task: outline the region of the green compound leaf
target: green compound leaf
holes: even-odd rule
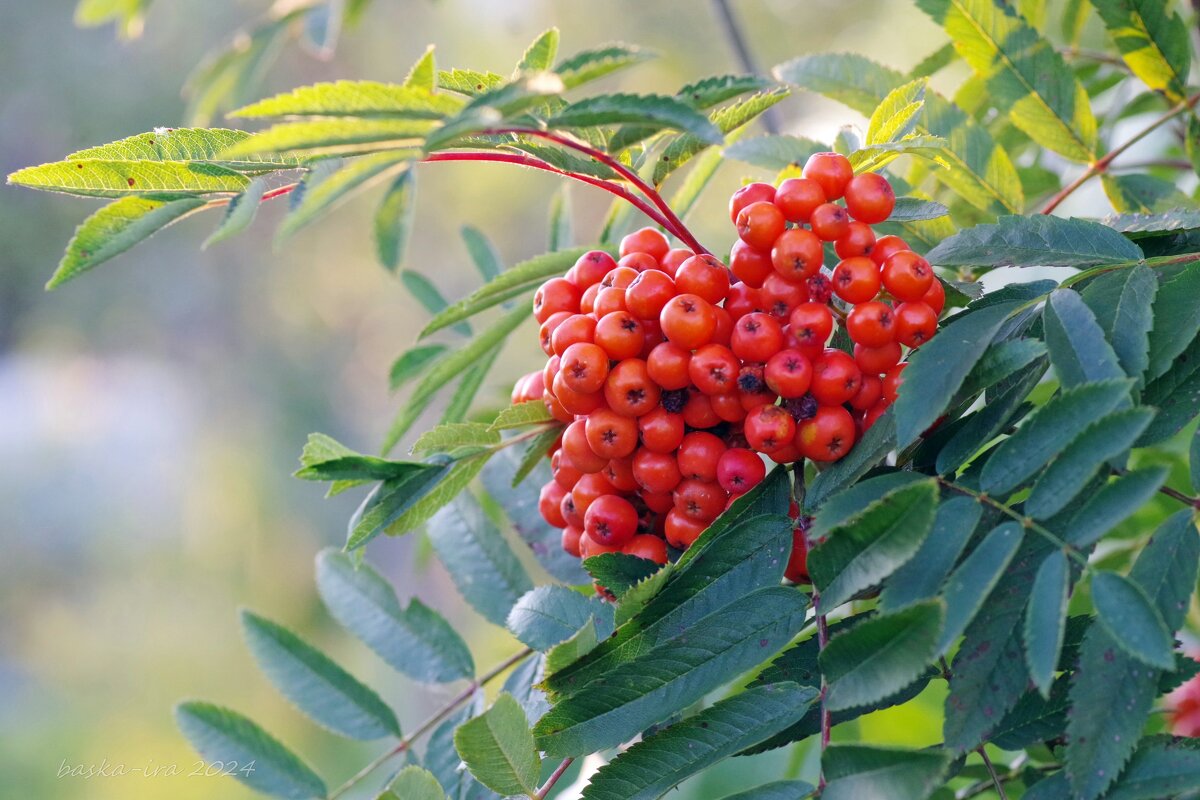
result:
[[[1149,365],[1149,334],[1154,326],[1153,305],[1158,288],[1158,283],[1153,271],[1142,263],[1131,269],[1117,271],[1100,276],[1082,291],[1083,299],[1094,313],[1106,339],[1110,342],[1126,375],[1139,380]]]
[[[970,497],[951,497],[938,506],[931,531],[912,558],[902,566],[886,581],[879,600],[881,609],[888,612],[895,611],[921,601],[936,597],[943,582],[950,573],[982,517],[982,507]]]
[[[349,557],[332,549],[326,549],[317,556],[317,588],[326,607],[337,621],[376,652],[389,665],[418,681],[443,683],[472,676],[474,672],[473,660],[463,640],[439,614],[413,599],[407,609],[402,608],[394,591],[384,578],[367,565],[355,566]]]
[[[1164,670],[1174,669],[1174,644],[1173,635],[1154,606],[1153,602],[1139,586],[1128,579],[1111,572],[1095,572],[1092,578],[1092,595],[1098,618],[1109,634],[1130,656],[1151,666]]]
[[[231,710],[209,703],[195,701],[182,703],[175,708],[176,723],[194,748],[208,762],[236,763],[240,765],[254,764],[253,771],[232,771],[231,776],[255,791],[289,800],[307,800],[325,797],[327,790],[321,778],[296,755],[249,718]]]
[[[615,552],[596,555],[584,560],[583,565],[596,582],[615,594],[619,599],[627,591],[660,570],[660,565],[651,560],[623,553]]]
[[[990,100],[1003,110],[1007,109],[1011,122],[1039,144],[1075,161],[1088,162],[1094,157],[1097,129],[1087,93],[1049,41],[1043,38],[1010,7],[990,0],[918,0],[917,5],[943,26],[961,56],[985,82]]]
[[[1067,525],[1067,542],[1078,549],[1089,547],[1147,503],[1165,482],[1169,473],[1168,468],[1161,466],[1151,466],[1132,471],[1101,487],[1078,510]]]
[[[418,151],[405,149],[367,155],[349,161],[343,166],[313,182],[304,184],[304,188],[297,197],[295,205],[279,227],[276,240],[282,241],[361,191],[380,181],[390,179],[411,168],[412,160],[418,155]]]
[[[843,744],[830,746],[824,753],[822,759],[822,772],[828,783],[821,795],[822,800],[865,800],[869,798],[905,798],[913,800],[924,800],[939,786],[952,760],[951,754],[941,749],[918,750],[901,750],[862,745]]]
[[[1091,800],[1104,794],[1134,750],[1158,691],[1160,671],[1149,667],[1126,652],[1104,624],[1092,624],[1087,631],[1078,658],[1079,667],[1071,678],[1070,703],[1072,710],[1067,729],[1066,768],[1074,795]],[[1182,625],[1187,606],[1196,584],[1200,543],[1190,511],[1180,511],[1160,526],[1142,549],[1129,575],[1129,581],[1137,585],[1152,601],[1167,630],[1173,631]]]
[[[604,639],[613,632],[613,607],[594,595],[585,596],[564,586],[542,586],[529,591],[519,599],[508,614],[506,626],[523,643],[537,650],[546,650],[572,637],[587,624],[595,623],[597,638]]]
[[[205,162],[244,172],[266,172],[281,168],[298,166],[296,159],[274,154],[229,158],[224,155],[225,151],[257,136],[245,131],[215,128],[161,128],[149,133],[139,134],[107,144],[74,152],[63,160],[68,162],[80,160]]]
[[[46,285],[46,290],[52,290],[83,273],[125,251],[184,216],[204,206],[205,202],[202,198],[187,197],[175,200],[152,199],[140,197],[127,197],[112,202],[90,216],[77,228],[58,267]]]
[[[1070,586],[1069,565],[1064,551],[1056,550],[1049,555],[1038,570],[1033,585],[1026,613],[1023,631],[1027,666],[1032,680],[1044,698],[1049,699],[1055,671],[1063,645],[1067,614],[1067,604]]]
[[[1082,219],[1038,215],[1034,216],[1002,216],[994,223],[980,224],[962,231],[942,242],[925,255],[934,265],[987,267],[1072,266],[1079,267],[1136,262],[1144,256],[1141,249],[1127,238],[1105,225]]]
[[[535,729],[539,747],[552,757],[577,756],[615,745],[676,713],[779,650],[803,627],[808,599],[795,588],[771,587],[751,593],[703,618],[686,630],[687,647],[673,640],[605,673],[603,691],[583,691],[563,699],[536,724]]]
[[[152,194],[156,200],[207,194],[238,194],[248,186],[249,179],[241,173],[219,165],[197,162],[169,161],[132,161],[86,159],[50,163],[18,170],[8,176],[8,183],[25,187],[89,197],[115,198]]]
[[[583,794],[584,800],[655,800],[689,777],[738,752],[761,742],[782,730],[802,717],[817,696],[816,690],[791,683],[780,683],[755,687],[716,703],[695,715],[644,738],[601,768],[591,779]]]
[[[1044,315],[1045,339],[1051,361],[1062,385],[1068,388],[1087,383],[1122,378],[1126,376],[1112,347],[1104,337],[1104,333],[1091,309],[1086,305],[1079,294],[1068,289],[1059,289],[1050,293]]]
[[[809,553],[808,566],[815,585],[820,591],[819,610],[825,613],[850,599],[857,593],[877,584],[909,560],[921,545],[933,524],[937,498],[937,486],[931,479],[896,489],[871,505],[844,526],[836,528]]]
[[[339,81],[331,83],[319,83],[303,87],[259,101],[231,112],[229,116],[249,118],[296,117],[386,117],[413,119],[440,119],[461,109],[463,105],[462,100],[451,95],[435,93],[417,87],[366,81]]]
[[[533,588],[532,581],[500,531],[487,516],[478,502],[469,492],[464,492],[447,504],[433,516],[428,527],[427,535],[439,559],[446,568],[463,598],[485,618],[497,625],[504,626],[510,611],[522,596]]]
[[[656,57],[653,52],[622,43],[613,43],[579,52],[561,61],[555,66],[554,71],[561,79],[566,89],[571,89],[604,76]]]
[[[1185,99],[1188,74],[1191,63],[1191,48],[1186,27],[1180,16],[1164,4],[1153,0],[1091,0],[1131,71],[1150,88],[1165,95],[1170,101],[1179,102]]]
[[[1109,413],[1128,400],[1131,380],[1118,380],[1084,385],[1061,392],[1032,414],[1016,433],[1002,443],[984,466],[980,482],[982,489],[992,495],[1002,495],[1015,489],[1035,474],[1080,435],[1096,418]]]
[[[692,134],[702,141],[718,145],[724,140],[720,129],[709,119],[690,105],[674,97],[658,95],[611,94],[586,98],[563,108],[545,121],[550,128],[581,128],[628,123],[635,123],[658,129],[669,128]]]
[[[828,682],[826,701],[828,708],[835,711],[871,704],[898,692],[916,680],[935,657],[947,606],[938,600],[919,602],[895,613],[874,617],[832,637],[819,658],[820,669]]]
[[[302,711],[319,724],[338,734],[355,739],[370,740],[390,735],[400,737],[400,727],[393,712],[374,691],[364,685],[318,650],[284,627],[244,609],[241,619],[248,645],[260,667],[275,686]]]
[[[523,710],[510,694],[501,694],[490,709],[480,716],[466,722],[455,731],[454,738],[455,747],[473,776],[481,783],[501,795],[532,794],[537,790],[541,763]]]
[[[993,529],[961,563],[948,578],[942,595],[947,609],[945,623],[938,645],[938,654],[945,654],[974,619],[1004,574],[1021,544],[1024,531],[1016,522],[1007,522]]]

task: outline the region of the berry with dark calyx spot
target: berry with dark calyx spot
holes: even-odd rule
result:
[[[746,448],[730,448],[721,454],[717,464],[716,477],[718,484],[727,492],[740,495],[755,487],[765,478],[766,470],[761,458],[751,450]]]
[[[766,387],[764,372],[764,366],[760,364],[744,364],[739,371],[737,382],[738,389],[742,392],[749,394],[755,394],[763,392]]]
[[[827,304],[833,296],[833,285],[829,276],[822,272],[813,276],[807,280],[807,285],[810,301],[821,304]]]
[[[919,301],[930,288],[935,279],[929,262],[918,254],[910,251],[900,251],[890,256],[883,264],[881,272],[882,282],[887,291],[900,301]]]
[[[654,269],[641,272],[625,290],[625,301],[626,309],[640,320],[657,320],[664,306],[676,293],[676,284],[666,272]]]
[[[864,303],[875,298],[879,292],[881,284],[879,270],[872,260],[866,257],[853,257],[839,262],[834,271],[832,282],[834,292],[841,299],[853,304]]]
[[[663,333],[668,340],[688,349],[694,349],[710,342],[717,324],[717,319],[711,304],[699,296],[692,294],[681,294],[671,299],[664,307],[658,319]]]
[[[846,322],[847,331],[853,341],[866,347],[875,348],[882,347],[894,341],[896,322],[891,306],[879,301],[868,301],[857,305],[849,312]]]
[[[859,390],[861,383],[861,370],[850,355],[840,350],[829,348],[813,363],[813,374],[810,391],[821,405],[838,406],[850,400]]]
[[[661,404],[663,409],[670,413],[681,413],[688,401],[689,393],[685,387],[681,389],[662,392],[661,399]]]
[[[833,203],[826,203],[814,209],[810,221],[812,232],[823,241],[833,242],[843,237],[849,232],[850,218],[845,208]]]
[[[663,405],[638,418],[639,431],[643,447],[656,453],[675,453],[685,434],[685,423],[679,411],[672,412],[665,408],[673,392],[664,392],[662,398]],[[686,401],[679,401],[680,412]]]
[[[937,314],[929,306],[921,301],[901,303],[896,309],[896,339],[903,344],[912,348],[919,347],[935,335],[937,328]]]
[[[637,417],[650,411],[659,404],[661,389],[650,379],[645,362],[640,359],[630,358],[619,362],[610,372],[604,387],[604,395],[609,407],[618,414],[630,417]]]
[[[769,453],[791,442],[795,434],[796,424],[791,415],[781,407],[773,405],[763,405],[756,408],[747,415],[743,429],[748,442],[752,448],[761,452]]]
[[[617,495],[607,493],[591,503],[584,515],[584,532],[591,540],[608,547],[621,547],[635,535],[638,524],[638,515],[630,502]]]
[[[616,262],[608,252],[600,250],[593,250],[585,253],[578,259],[568,273],[567,278],[582,290],[600,282],[609,272],[617,266]]]
[[[810,361],[796,349],[784,349],[772,356],[766,364],[764,370],[764,376],[768,387],[782,398],[787,399],[800,397],[807,393],[812,379],[812,367]]]
[[[858,256],[870,256],[876,244],[876,237],[869,225],[858,221],[852,221],[849,225],[846,234],[836,240],[834,249],[839,258],[843,259]]]
[[[683,389],[690,385],[689,367],[692,356],[691,351],[673,342],[662,342],[654,347],[647,356],[647,368],[651,378],[662,388],[666,390]]]
[[[674,281],[679,293],[697,295],[712,304],[718,304],[726,298],[730,285],[730,274],[725,265],[710,255],[701,255],[690,258],[681,265],[676,273]]]
[[[744,361],[755,362],[764,362],[784,347],[784,335],[780,323],[771,315],[759,312],[746,315],[737,321],[731,339],[731,348],[735,355]]]
[[[805,457],[815,462],[831,462],[839,459],[848,453],[855,443],[856,431],[854,421],[849,412],[839,405],[822,405],[811,419],[799,423],[796,432],[796,445]]]
[[[708,344],[696,350],[689,362],[689,376],[692,384],[702,393],[710,395],[727,393],[735,390],[739,367],[739,360],[729,348],[718,344]]]
[[[695,431],[685,436],[678,449],[677,460],[680,473],[686,479],[696,479],[704,481],[712,481],[717,479],[717,471],[718,461],[727,449],[720,437],[708,431]]]
[[[581,290],[575,285],[563,278],[552,278],[541,285],[535,294],[533,304],[534,316],[539,324],[544,323],[554,313],[563,311],[573,313],[578,313],[580,309],[579,305],[582,294]]]
[[[828,200],[820,182],[806,178],[791,178],[783,180],[776,190],[773,201],[788,221],[796,223],[808,223],[814,209]]]
[[[794,420],[798,422],[812,418],[815,414],[819,405],[817,401],[811,393],[807,393],[802,396],[785,400],[784,407],[792,416]]]
[[[802,283],[817,273],[822,265],[824,252],[821,240],[812,231],[801,228],[794,228],[785,231],[777,238],[771,251],[771,263],[776,273],[788,280],[797,283]]]

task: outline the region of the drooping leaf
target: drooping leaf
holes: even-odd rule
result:
[[[1173,635],[1154,606],[1152,599],[1136,583],[1113,572],[1099,571],[1092,575],[1092,595],[1098,618],[1114,641],[1118,643],[1126,653],[1151,666],[1166,670],[1174,668]]]
[[[1126,653],[1103,624],[1092,624],[1085,635],[1070,690],[1071,715],[1067,727],[1066,769],[1074,794],[1092,800],[1102,795],[1115,779],[1134,749],[1158,690],[1159,672]],[[1128,577],[1135,584],[1150,598],[1169,631],[1174,631],[1182,624],[1188,603],[1196,584],[1200,545],[1190,511],[1181,511],[1165,521],[1143,547]]]
[[[836,528],[847,526],[864,513],[870,505],[893,491],[915,483],[928,482],[928,477],[915,471],[901,470],[881,474],[861,481],[837,493],[821,504],[813,518],[807,534],[811,541],[822,541]]]
[[[425,367],[441,356],[449,349],[447,345],[441,344],[417,345],[407,350],[394,361],[389,371],[389,388],[394,391],[400,388],[409,382],[422,372]]]
[[[1107,226],[1089,220],[1042,215],[1026,216],[1002,216],[994,223],[980,224],[962,231],[943,242],[925,255],[934,265],[988,267],[1015,266],[1067,266],[1084,267],[1135,262],[1142,258],[1142,251],[1137,245]]]
[[[835,711],[870,704],[897,692],[917,679],[936,656],[938,640],[946,613],[946,606],[938,599],[914,604],[894,613],[874,617],[832,637],[819,658],[820,669],[829,683],[825,701],[828,708]]]
[[[251,612],[242,610],[241,619],[248,645],[262,670],[283,694],[302,711],[316,722],[338,734],[357,739],[370,740],[389,735],[400,736],[400,727],[393,712],[374,691],[364,685],[318,650],[284,627]]]
[[[1129,379],[1083,385],[1061,392],[1032,414],[1016,433],[1003,442],[983,467],[980,486],[990,494],[1001,495],[1011,491],[1030,478],[1074,440],[1095,419],[1128,402]]]
[[[572,636],[587,623],[595,623],[598,638],[602,639],[611,634],[613,627],[613,607],[594,595],[588,597],[563,586],[540,586],[524,594],[511,609],[506,624],[510,631],[525,644],[537,650],[546,650]]]
[[[230,199],[225,215],[217,228],[202,244],[202,249],[236,235],[250,226],[255,219],[262,197],[268,186],[264,178],[254,178],[242,193]]]
[[[763,741],[799,719],[816,698],[817,692],[810,687],[800,687],[792,682],[754,687],[721,701],[698,713],[643,739],[604,766],[592,777],[583,793],[584,800],[655,800],[692,775],[738,752]]]
[[[1142,263],[1131,269],[1118,271],[1102,275],[1084,289],[1082,297],[1094,314],[1106,338],[1111,344],[1126,374],[1139,380],[1149,365],[1149,335],[1154,325],[1152,306],[1159,286],[1153,271]]]
[[[1011,304],[1001,304],[977,311],[949,323],[931,340],[912,354],[893,411],[896,422],[897,444],[903,448],[918,438],[945,410],[973,367],[979,360],[1015,306]]]
[[[484,693],[476,690],[457,711],[452,713],[430,733],[422,765],[434,775],[450,800],[474,800],[482,794],[491,792],[476,781],[469,771],[463,768],[462,761],[455,749],[453,738],[455,730],[466,721],[484,712]]]
[[[751,593],[702,619],[687,630],[687,648],[672,641],[606,673],[604,692],[581,692],[564,698],[534,726],[539,746],[551,757],[563,757],[592,752],[622,742],[651,725],[661,721],[777,651],[803,626],[807,602],[804,594],[793,588],[771,587]]]
[[[319,554],[317,560],[317,587],[322,600],[334,618],[372,649],[391,666],[417,680],[428,682],[446,682],[471,676],[474,672],[473,660],[463,640],[439,614],[413,599],[407,609],[402,608],[392,587],[368,565],[355,566],[348,556],[328,548]]]
[[[945,654],[977,615],[1003,576],[1021,544],[1024,532],[1020,525],[1014,522],[1006,522],[992,530],[949,576],[942,594],[946,607],[946,618],[938,643],[938,654]]]
[[[497,625],[504,626],[511,609],[524,594],[533,588],[532,581],[500,532],[488,518],[470,492],[464,492],[435,514],[428,528],[427,535],[439,559],[446,568],[459,591],[471,606],[485,618]]]
[[[808,568],[815,585],[821,592],[819,607],[823,613],[847,601],[857,593],[877,583],[892,573],[913,556],[932,527],[936,508],[937,488],[932,479],[899,488],[869,506],[851,524],[835,529],[808,554]]]
[[[821,761],[823,774],[828,783],[821,794],[822,800],[864,800],[868,798],[904,797],[913,800],[924,800],[938,787],[953,757],[942,749],[918,750],[903,750],[853,744],[839,744],[826,748]]]
[[[982,517],[982,507],[970,497],[951,497],[939,505],[929,534],[914,556],[897,570],[885,583],[879,599],[880,609],[890,612],[936,596],[943,582],[950,573]]]
[[[1171,438],[1200,413],[1200,335],[1177,358],[1162,375],[1149,382],[1142,393],[1142,403],[1158,408],[1159,412],[1138,443],[1141,447]]]
[[[341,204],[357,193],[381,181],[395,178],[405,171],[410,170],[413,158],[419,155],[417,150],[394,150],[363,156],[352,160],[314,183],[308,184],[289,214],[280,225],[277,238],[281,241]]]
[[[204,206],[205,202],[202,198],[187,197],[172,200],[126,197],[112,202],[93,214],[78,226],[59,265],[46,285],[46,290],[52,290],[92,268],[123,252],[184,216]]]
[[[945,28],[959,53],[978,75],[985,80],[990,99],[1002,110],[1006,110],[1012,123],[1039,144],[1074,161],[1089,162],[1094,156],[1097,130],[1087,93],[1049,41],[1043,38],[1009,6],[997,4],[992,0],[918,0],[918,6]]]
[[[1055,458],[1035,483],[1025,506],[1025,512],[1035,519],[1045,519],[1059,512],[1086,488],[1105,462],[1118,457],[1132,447],[1156,414],[1153,408],[1141,407],[1114,412],[1098,419]]]
[[[326,788],[320,777],[296,755],[250,719],[234,711],[208,703],[192,701],[179,704],[175,710],[176,722],[187,739],[207,762],[254,764],[252,770],[230,772],[231,776],[256,791],[275,797],[297,800],[326,797]]]
[[[373,221],[373,231],[377,257],[384,267],[394,271],[402,262],[415,217],[416,171],[410,168],[400,173],[393,181],[377,208]]]
[[[1049,699],[1055,670],[1062,647],[1067,616],[1067,604],[1070,585],[1069,565],[1065,554],[1059,549],[1049,555],[1039,568],[1034,580],[1025,617],[1023,632],[1027,665],[1031,678],[1044,698]]]
[[[481,783],[501,795],[534,794],[540,775],[540,760],[523,710],[511,695],[502,693],[485,713],[464,723],[454,732],[455,747],[473,776]]]

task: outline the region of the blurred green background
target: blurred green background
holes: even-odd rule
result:
[[[296,628],[384,694],[409,728],[458,689],[409,684],[334,627],[321,609],[312,584],[312,558],[320,547],[340,544],[357,496],[322,500],[322,487],[289,477],[307,432],[324,431],[360,450],[373,451],[399,401],[387,393],[387,367],[419,331],[423,315],[402,287],[374,263],[369,237],[370,200],[356,202],[273,251],[270,234],[283,209],[266,207],[250,233],[202,252],[199,245],[216,220],[212,215],[185,222],[54,295],[41,291],[75,225],[95,207],[88,202],[5,187],[0,195],[0,796],[27,798],[243,798],[251,795],[228,779],[186,776],[196,759],[172,726],[171,706],[183,696],[223,702],[257,719],[313,762],[336,786],[381,747],[347,744],[308,725],[258,674],[240,640],[235,611],[245,605]],[[158,126],[185,124],[180,87],[201,56],[269,4],[235,0],[162,0],[152,5],[142,39],[122,43],[110,28],[79,30],[72,23],[72,2],[0,2],[0,167],[4,173]],[[619,39],[657,50],[661,58],[608,80],[609,88],[667,92],[698,76],[740,70],[710,2],[614,0],[602,3],[496,0],[375,0],[361,26],[344,32],[336,57],[323,63],[290,46],[268,74],[261,94],[342,76],[398,80],[429,43],[437,43],[439,64],[507,71],[529,41],[551,24],[561,27],[564,53]],[[467,222],[487,232],[509,264],[543,251],[552,178],[495,166],[425,166],[408,265],[430,275],[448,297],[461,296],[477,281],[457,232]],[[944,43],[944,34],[907,3],[864,0],[743,0],[732,3],[762,68],[817,49],[857,51],[896,67],[907,68]],[[423,567],[419,537],[373,542],[368,556],[407,597],[418,593],[463,629],[482,668],[513,652],[513,641],[462,604],[436,561]],[[939,741],[940,697],[933,688],[916,704],[860,724],[865,739],[919,746]],[[803,749],[735,763],[676,795],[698,799],[778,777],[786,765],[809,774],[812,763]],[[820,97],[798,93],[778,107],[786,130],[829,141],[840,126],[863,121]],[[723,204],[745,170],[726,166],[693,219],[695,231],[715,250],[733,242]],[[482,395],[500,404],[516,376],[539,365],[531,324],[521,347],[506,353]],[[148,770],[177,764],[184,776],[58,777],[61,769],[104,763]],[[575,225],[582,242],[594,236],[608,200],[585,189],[574,192]]]

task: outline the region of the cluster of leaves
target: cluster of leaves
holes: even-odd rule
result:
[[[300,710],[341,736],[396,739],[379,763],[408,762],[385,779],[382,798],[546,797],[556,766],[639,739],[591,777],[585,798],[655,798],[722,759],[806,742],[835,726],[911,701],[937,681],[947,694],[942,744],[917,751],[838,742],[821,751],[821,798],[968,796],[995,789],[1028,798],[1149,798],[1200,791],[1200,748],[1160,735],[1155,702],[1197,672],[1176,643],[1200,570],[1194,501],[1168,485],[1170,455],[1200,412],[1200,215],[1178,186],[1200,147],[1187,31],[1179,15],[1161,3],[1118,0],[1067,3],[1058,26],[1034,0],[916,0],[952,40],[906,75],[857,55],[810,54],[775,68],[778,80],[835,98],[870,119],[863,136],[845,130],[833,144],[860,170],[884,170],[904,192],[891,228],[958,279],[945,330],[911,356],[900,397],[847,458],[823,470],[776,471],[666,567],[613,553],[578,562],[564,555],[522,479],[548,479],[545,450],[561,431],[537,402],[472,416],[470,403],[535,287],[576,259],[559,196],[549,253],[505,270],[477,230],[463,235],[485,285],[454,305],[415,271],[400,276],[433,316],[424,333],[465,337],[453,344],[418,343],[395,363],[393,385],[416,384],[390,431],[385,451],[405,436],[444,386],[458,386],[440,425],[415,440],[412,461],[362,455],[320,435],[305,447],[299,477],[331,482],[331,492],[373,486],[350,524],[346,555],[327,551],[318,558],[318,588],[333,617],[398,671],[423,682],[467,682],[456,700],[406,737],[380,697],[284,627],[247,613],[246,638],[265,673]],[[696,82],[670,97],[611,94],[566,100],[571,89],[647,57],[639,49],[617,44],[558,60],[553,30],[534,41],[512,75],[437,68],[427,52],[402,85],[350,82],[305,87],[243,108],[239,116],[282,120],[259,134],[201,128],[142,135],[14,174],[15,183],[117,200],[82,225],[52,285],[71,278],[183,215],[205,207],[229,207],[217,237],[245,228],[261,198],[290,194],[284,236],[373,182],[388,184],[374,225],[381,261],[399,267],[418,163],[448,159],[505,160],[560,173],[618,193],[644,185],[650,213],[672,171],[691,162],[668,207],[684,217],[724,157],[787,176],[825,144],[786,134],[739,139],[745,126],[787,92],[757,77],[723,76]],[[466,600],[526,647],[497,670],[477,671],[463,642],[442,617],[415,599],[405,608],[380,576],[354,560],[372,537],[422,529]],[[194,702],[179,707],[180,726],[207,759],[255,761],[261,769],[234,777],[279,797],[327,797],[324,780],[251,721],[220,707]],[[812,594],[780,582],[793,530],[786,510],[795,497],[810,516]],[[1100,177],[1116,213],[1101,220],[1042,216],[1089,178]],[[1118,170],[1129,144],[1176,125],[1152,172]],[[1152,531],[1135,517],[1163,489],[1187,505]],[[960,58],[972,73],[951,99],[932,90],[927,78]],[[738,794],[739,798],[805,798],[819,787],[788,780]],[[633,223],[635,210],[618,198],[598,243],[605,247]],[[536,587],[511,547],[517,538],[559,584]],[[1090,19],[1105,30],[1111,52],[1081,59],[1078,45]],[[1130,141],[1106,142],[1105,131],[1126,117],[1150,120]],[[499,698],[485,712],[479,690],[515,663]],[[1006,285],[984,294],[978,277],[997,268],[1018,268]],[[1066,281],[1024,279],[1021,268],[1072,267]],[[1200,491],[1200,442],[1192,441],[1191,489]],[[590,596],[590,578],[614,592],[614,605]],[[499,317],[477,334],[475,315],[498,308]],[[426,733],[430,742],[419,760],[411,745]]]

